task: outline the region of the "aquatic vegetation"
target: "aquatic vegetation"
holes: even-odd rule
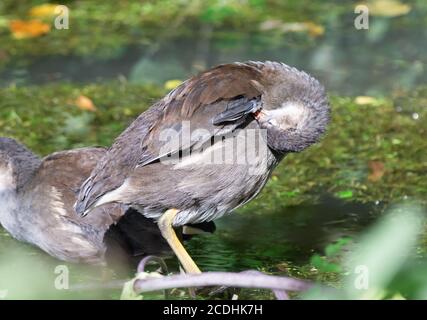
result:
[[[427,98],[423,95],[427,92],[426,88],[420,88],[405,98],[397,96],[394,100],[385,100],[379,105],[356,105],[351,98],[332,97],[333,117],[331,129],[321,143],[296,156],[291,155],[279,166],[257,205],[275,206],[296,204],[314,196],[320,190],[331,193],[336,193],[337,197],[367,202],[399,200],[410,197],[425,201],[424,195],[427,189],[427,182],[423,178],[427,165],[424,155],[427,142],[425,138],[426,130],[421,121],[427,116],[423,103]],[[117,134],[135,117],[166,92],[160,87],[115,82],[108,84],[96,84],[85,86],[78,86],[67,84],[20,88],[13,87],[0,89],[1,98],[0,105],[0,134],[4,136],[12,136],[22,141],[42,154],[62,149],[87,145],[109,145]],[[92,112],[76,107],[75,101],[81,99],[82,95],[90,98],[97,107],[97,111]],[[380,161],[384,167],[381,178],[372,179],[372,161]],[[396,112],[396,102],[411,109],[400,112]],[[248,204],[248,210],[253,210],[252,204]],[[418,115],[417,119],[412,118],[414,113]]]
[[[254,211],[258,209],[275,211],[286,206],[298,204],[307,201],[316,201],[322,193],[336,194],[340,198],[355,201],[369,202],[382,201],[391,202],[411,198],[424,203],[427,190],[427,181],[423,178],[427,168],[425,153],[427,146],[426,129],[422,122],[427,116],[424,104],[427,98],[427,89],[422,87],[409,94],[401,93],[392,99],[382,99],[378,105],[358,105],[353,99],[345,97],[332,97],[333,118],[331,128],[322,142],[297,155],[290,155],[276,170],[261,196],[255,201],[244,207],[241,211]],[[37,87],[12,87],[0,89],[0,135],[14,137],[40,153],[46,154],[56,150],[94,145],[108,146],[130,121],[167,91],[162,87],[153,85],[136,85],[127,83],[114,82],[100,84],[82,85],[60,84]],[[372,162],[382,164],[381,177],[372,172]],[[399,112],[398,108],[405,108]],[[415,112],[418,118],[414,119]]]

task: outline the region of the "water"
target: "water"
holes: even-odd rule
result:
[[[269,267],[285,262],[297,265],[307,264],[314,252],[322,253],[326,245],[342,237],[352,237],[374,220],[382,211],[381,206],[348,203],[332,198],[326,197],[319,204],[290,207],[267,214],[260,214],[255,212],[234,214],[217,221],[218,232],[212,235],[193,239],[189,244],[189,249],[200,265],[202,269],[214,270],[239,271]]]
[[[371,223],[383,211],[382,206],[351,203],[326,197],[319,204],[288,207],[280,211],[264,213],[254,212],[238,212],[216,221],[217,231],[213,234],[197,236],[185,244],[188,250],[203,271],[228,271],[233,272],[254,269],[272,271],[283,271],[280,266],[286,265],[288,269],[296,269],[300,266],[307,265],[311,256],[315,253],[322,253],[326,245],[342,237],[352,237]],[[55,290],[54,285],[59,273],[58,266],[65,266],[69,267],[70,286],[82,284],[93,284],[99,286],[114,280],[130,278],[136,269],[129,267],[125,272],[110,268],[68,264],[55,259],[34,247],[16,241],[0,228],[0,271],[3,275],[0,281],[0,288],[10,288],[10,297],[29,298],[97,298],[101,299],[118,298],[121,290],[95,290],[83,291]],[[171,272],[178,272],[177,260],[171,256],[166,261]],[[158,298],[158,295],[147,295],[146,298]]]
[[[405,88],[408,89],[427,81],[427,74],[425,70],[427,42],[427,32],[421,19],[413,19],[411,23],[401,24],[396,20],[378,17],[372,18],[369,31],[355,30],[353,23],[353,15],[347,15],[339,19],[333,16],[329,19],[324,36],[310,40],[302,41],[292,34],[284,35],[272,35],[264,32],[243,34],[237,33],[231,30],[220,34],[203,30],[195,30],[191,37],[175,35],[171,29],[166,39],[161,38],[149,46],[145,45],[124,47],[109,53],[95,52],[89,56],[45,56],[36,58],[29,56],[13,60],[0,74],[0,85],[4,86],[13,83],[20,85],[39,84],[61,81],[67,81],[87,83],[123,77],[133,82],[154,82],[162,84],[168,79],[184,79],[198,71],[220,63],[250,60],[277,60],[307,71],[319,78],[329,91],[345,95],[377,95],[388,96],[394,90]]]

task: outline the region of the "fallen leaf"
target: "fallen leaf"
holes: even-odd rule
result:
[[[354,102],[359,105],[377,104],[378,102],[378,100],[376,98],[368,96],[359,96],[355,98]]]
[[[13,37],[17,39],[21,39],[32,38],[41,36],[50,32],[50,25],[38,20],[30,20],[26,21],[22,20],[12,20],[9,24],[9,28],[11,32]]]
[[[411,10],[411,5],[402,3],[398,0],[372,0],[365,3],[360,4],[367,6],[371,15],[376,16],[391,17],[395,17],[404,15],[408,14]]]
[[[182,82],[181,80],[173,79],[174,80],[169,80],[165,82],[164,87],[164,88],[168,90],[172,90],[179,86]]]
[[[369,161],[368,165],[370,172],[368,176],[368,180],[372,182],[376,182],[380,180],[383,176],[385,172],[385,166],[383,162],[379,161]]]
[[[29,14],[30,16],[35,17],[42,18],[46,17],[50,17],[55,16],[55,8],[59,5],[55,4],[43,4],[41,5],[35,6],[30,9]]]
[[[263,31],[267,31],[276,29],[280,29],[283,25],[284,23],[280,20],[266,20],[260,24],[260,30]]]
[[[314,37],[318,37],[324,34],[325,30],[323,26],[312,22],[305,22],[306,29],[311,36]]]
[[[260,30],[264,31],[275,30],[273,29],[279,30],[284,33],[299,32],[304,32],[308,33],[311,37],[316,37],[320,36],[324,34],[325,30],[323,26],[310,21],[304,22],[294,22],[286,23],[279,20],[268,20],[263,22],[260,26]]]
[[[76,99],[75,104],[80,110],[95,112],[97,109],[95,105],[91,99],[83,95],[81,95]]]

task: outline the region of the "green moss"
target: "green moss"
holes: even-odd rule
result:
[[[261,212],[274,211],[285,206],[294,205],[307,201],[314,202],[321,193],[335,194],[349,200],[366,202],[377,201],[396,201],[409,197],[425,202],[425,195],[427,191],[427,182],[424,176],[427,169],[427,161],[425,151],[427,147],[426,128],[423,123],[426,116],[427,88],[420,88],[408,96],[403,93],[388,100],[380,100],[374,105],[356,105],[350,97],[331,97],[332,111],[331,125],[325,138],[318,144],[299,154],[290,154],[276,169],[261,196],[242,209]],[[113,83],[85,85],[57,84],[36,87],[12,87],[0,89],[0,135],[15,137],[42,155],[58,150],[89,145],[110,145],[115,137],[139,114],[145,110],[156,100],[166,93],[164,89],[156,86],[130,84],[125,82],[111,82]],[[375,160],[384,163],[385,169],[383,177],[375,182],[367,180],[370,172],[368,163]],[[82,111],[75,106],[75,99],[81,95],[89,97],[97,107],[97,112]],[[395,105],[411,107],[409,111],[396,112]],[[418,113],[418,120],[413,119],[413,113]]]
[[[9,22],[14,19],[29,20],[28,12],[31,8],[45,2],[36,0],[28,1],[18,7],[15,0],[5,0],[0,3],[0,40],[1,45],[0,65],[5,63],[12,58],[27,56],[64,55],[93,55],[104,57],[115,57],[123,47],[132,44],[140,44],[156,42],[163,38],[189,34],[194,35],[194,30],[199,30],[203,26],[210,25],[217,33],[227,29],[227,34],[258,31],[260,23],[267,20],[298,21],[313,21],[321,23],[330,11],[330,5],[322,2],[302,1],[261,1],[257,0],[245,1],[230,0],[225,2],[216,0],[204,1],[168,0],[146,1],[142,3],[138,0],[116,1],[66,1],[70,14],[70,28],[66,30],[56,30],[53,26],[53,18],[45,19],[47,23],[52,24],[52,30],[45,36],[22,40],[14,39],[8,27]],[[335,14],[347,12],[351,12],[351,6],[337,3],[333,10]]]
[[[11,136],[20,140],[39,153],[43,155],[57,150],[77,147],[85,145],[109,145],[115,137],[128,125],[130,121],[143,111],[156,99],[164,93],[163,89],[152,86],[134,86],[116,82],[108,84],[96,84],[85,86],[75,86],[67,84],[20,88],[14,87],[0,89],[1,100],[0,105],[0,131],[2,136]],[[89,97],[97,107],[97,111],[93,113],[81,110],[76,106],[75,101],[81,95]]]

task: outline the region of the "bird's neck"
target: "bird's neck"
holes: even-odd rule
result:
[[[40,160],[34,156],[30,156],[23,158],[16,158],[6,164],[2,164],[0,167],[0,224],[14,237],[20,240],[26,240],[21,238],[21,230],[25,224],[25,214],[28,213],[29,207],[27,208],[26,203],[22,197],[24,186],[26,186],[34,175],[40,164]]]
[[[4,180],[0,180],[0,219],[0,223],[12,236],[21,240],[19,235],[20,233],[19,231],[21,227],[20,224],[19,211],[20,213],[20,205],[16,190],[13,188],[7,188],[5,184],[1,184]],[[0,178],[2,178],[1,174]]]
[[[29,185],[31,181],[34,177],[36,174],[38,169],[39,169],[41,162],[40,158],[35,157],[33,158],[27,160],[29,161],[26,161],[21,165],[15,169],[16,183],[16,189],[19,191],[25,188],[25,186]]]

